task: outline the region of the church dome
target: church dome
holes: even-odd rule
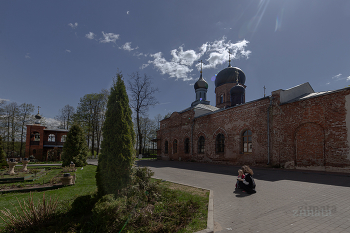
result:
[[[236,94],[240,94],[245,93],[245,88],[241,85],[239,84],[235,86],[230,89],[230,95]]]
[[[199,79],[194,85],[194,89],[196,90],[200,88],[203,88],[208,89],[208,83],[203,79],[202,74],[200,74],[200,78]]]
[[[245,74],[244,74],[242,70],[236,67],[232,67],[230,66],[220,71],[217,75],[215,81],[215,86],[218,87],[224,84],[229,83],[236,83],[236,78],[237,80],[236,73],[237,70],[238,74],[238,83],[240,84],[244,84],[246,80]]]
[[[40,114],[38,113],[36,116],[35,114],[35,118],[39,120],[42,118]]]

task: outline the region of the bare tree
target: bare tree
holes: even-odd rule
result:
[[[156,122],[156,130],[159,130],[160,128],[160,121],[164,119],[164,118],[161,114],[157,114],[154,118]]]
[[[128,84],[130,93],[131,91],[130,105],[134,110],[136,114],[137,130],[139,148],[138,149],[140,155],[142,152],[142,135],[140,127],[140,117],[145,115],[149,108],[149,106],[155,106],[158,102],[154,96],[155,93],[159,91],[158,88],[152,87],[152,81],[150,77],[145,74],[142,78],[137,71],[131,75]]]
[[[63,128],[68,130],[70,125],[71,125],[73,115],[75,114],[75,108],[69,105],[65,105],[62,109],[59,110],[59,115],[56,116],[55,119],[61,122],[61,126],[63,126]]]
[[[12,146],[11,151],[14,152],[15,148],[15,142],[16,134],[18,133],[19,127],[18,121],[19,115],[19,107],[17,103],[15,102],[11,102],[11,103],[5,106],[5,118],[7,118],[7,153],[9,156],[10,148],[9,149],[10,141],[10,137],[12,142]]]
[[[24,133],[25,129],[25,126],[28,121],[32,120],[31,117],[31,113],[33,113],[34,109],[34,105],[30,104],[29,104],[24,103],[19,106],[19,114],[21,125],[21,137],[20,152],[20,156],[22,156],[23,140]]]
[[[106,108],[108,97],[108,90],[102,90],[101,93],[97,93],[87,94],[80,99],[80,103],[78,105],[76,114],[74,116],[74,120],[79,123],[84,130],[87,136],[87,144],[89,149],[91,149],[91,154],[93,157],[95,149],[95,142],[97,142],[97,146],[96,150],[99,154],[99,149],[102,138],[102,128],[105,117]]]

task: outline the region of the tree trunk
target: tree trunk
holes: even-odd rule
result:
[[[139,145],[139,154],[142,154],[142,136],[140,128],[140,124],[139,113],[137,113],[137,125],[138,129]]]

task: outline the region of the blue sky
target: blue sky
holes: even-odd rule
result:
[[[246,73],[246,102],[263,97],[263,86],[266,86],[266,93],[279,89],[286,89],[308,81],[316,92],[339,89],[350,85],[350,1],[346,0],[331,1],[321,0],[202,0],[94,1],[58,1],[40,0],[12,1],[2,0],[0,4],[0,98],[19,103],[30,103],[41,107],[40,113],[47,118],[54,118],[60,109],[67,104],[77,107],[80,98],[86,94],[99,92],[102,88],[109,88],[118,68],[124,74],[125,82],[134,71],[153,77],[154,86],[159,88],[160,92],[155,94],[160,104],[148,110],[151,118],[159,113],[163,115],[169,112],[180,111],[190,106],[195,97],[193,84],[199,77],[198,60],[204,60],[203,76],[209,85],[207,99],[215,106],[215,87],[212,77],[228,65],[228,47],[237,53],[231,64],[240,68]]]

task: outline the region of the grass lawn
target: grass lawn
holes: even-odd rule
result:
[[[206,229],[207,225],[207,220],[209,196],[209,191],[168,182],[161,182],[159,186],[166,187],[166,191],[161,194],[175,199],[171,199],[170,205],[178,203],[188,203],[189,200],[199,204],[199,207],[185,228],[178,231],[182,233],[193,232]],[[82,207],[89,204],[85,201],[91,200],[86,198],[95,192],[97,188],[95,178],[96,166],[88,165],[82,171],[79,167],[76,173],[77,177],[76,184],[55,190],[45,191],[45,197],[59,197],[60,203],[64,206],[71,205],[77,197],[82,198],[77,204]],[[94,225],[88,222],[91,221],[91,211],[89,217],[89,211],[82,210],[82,213],[71,215],[75,218],[72,223],[64,222],[67,221],[72,221],[68,215],[68,220],[64,217],[58,225],[59,226],[51,226],[50,232],[67,232],[66,230],[62,230],[62,224],[68,223],[71,226],[69,232],[98,232],[91,228],[86,229],[85,224]],[[18,206],[17,198],[23,202],[23,199],[27,201],[30,193],[12,193],[0,195],[0,211],[5,208],[10,209],[13,214],[16,209],[10,204],[13,203]],[[154,205],[156,211],[159,213],[168,212],[163,216],[181,216],[181,214],[176,211],[179,207],[173,207],[169,209],[168,205],[164,205],[159,203]],[[42,200],[43,192],[34,192],[33,197],[36,204],[38,200]],[[139,232],[138,229],[131,229],[128,223],[124,232]],[[153,221],[150,217],[148,224],[157,223],[157,217]],[[0,218],[0,231],[3,227],[3,222]],[[59,172],[61,169],[54,169],[50,172],[56,171]],[[80,229],[80,227],[84,227],[81,231],[75,229]],[[152,179],[151,182],[156,182],[156,179]],[[43,229],[39,232],[48,232]],[[166,222],[166,217],[161,219]],[[182,209],[187,208],[184,205]],[[164,199],[164,204],[166,199]]]
[[[200,189],[193,187],[182,185],[166,181],[161,183],[161,186],[164,186],[172,190],[174,190],[179,200],[188,200],[192,198],[193,201],[200,203],[200,207],[197,212],[193,220],[186,227],[186,228],[179,231],[177,231],[183,233],[187,233],[199,231],[207,228],[208,205],[209,201],[209,194],[210,194],[209,190],[201,189]]]
[[[95,191],[97,187],[95,177],[96,166],[89,165],[85,166],[83,170],[77,169],[76,175],[77,177],[76,184],[72,186],[68,186],[60,189],[44,191],[47,199],[50,196],[55,197],[59,197],[59,201],[63,202],[67,202],[71,203],[77,197],[81,195],[85,195]],[[10,204],[13,203],[18,206],[17,198],[23,202],[23,199],[27,201],[30,193],[9,193],[0,195],[0,210],[6,208],[13,212],[15,211],[15,207]],[[43,192],[34,192],[33,197],[35,201],[42,200]],[[53,178],[56,174],[60,172],[60,169],[51,170]],[[33,182],[43,182],[42,179],[49,179],[49,177],[44,177]],[[1,230],[4,221],[0,218],[0,228]],[[55,174],[53,173],[58,172]]]

